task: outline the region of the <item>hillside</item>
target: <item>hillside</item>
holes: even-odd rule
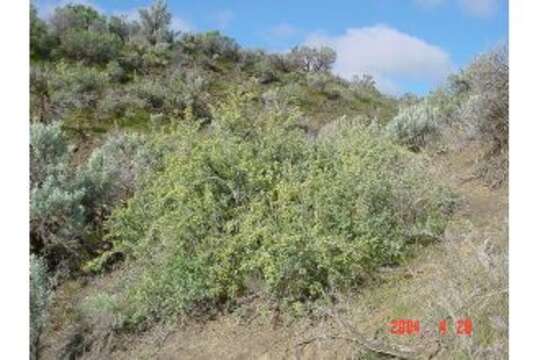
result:
[[[242,48],[232,39],[217,32],[177,34],[170,29],[171,16],[164,2],[158,1],[140,12],[140,21],[104,15],[85,5],[60,6],[46,22],[31,11],[31,205],[31,358],[203,359],[356,358],[502,359],[507,357],[507,228],[508,62],[505,48],[484,54],[423,98],[381,94],[371,76],[346,80],[330,72],[337,55],[331,48],[296,47],[284,55]],[[418,334],[410,336],[391,335],[389,323],[397,319],[419,319],[422,325]],[[455,323],[472,318],[474,329],[472,336],[455,335]],[[450,323],[450,334],[440,335],[438,325],[442,319]]]

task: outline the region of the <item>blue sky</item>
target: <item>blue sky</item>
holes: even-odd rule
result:
[[[344,77],[350,77],[356,74],[371,73],[382,90],[389,93],[415,92],[422,95],[445,79],[448,73],[465,65],[476,55],[506,41],[508,37],[508,9],[507,0],[340,0],[329,1],[315,0],[274,1],[266,0],[251,1],[245,0],[220,1],[216,0],[181,1],[168,0],[169,6],[174,16],[173,25],[178,29],[193,31],[204,31],[217,29],[234,38],[244,47],[263,48],[272,51],[285,51],[298,44],[327,45],[336,49],[339,56],[333,71]],[[108,14],[126,13],[132,17],[136,16],[136,9],[150,4],[151,0],[78,0],[73,2],[89,4]],[[55,6],[71,2],[67,0],[36,0],[36,4],[44,17],[51,13]]]

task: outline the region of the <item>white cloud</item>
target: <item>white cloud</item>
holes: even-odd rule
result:
[[[230,10],[223,10],[213,15],[213,18],[215,22],[218,29],[223,30],[228,27],[233,20],[235,16],[233,12]]]
[[[299,31],[297,28],[289,24],[285,23],[281,23],[281,24],[275,26],[270,29],[269,34],[274,37],[284,38],[292,36],[297,34]]]
[[[393,93],[399,92],[397,84],[401,81],[415,81],[427,83],[433,85],[445,79],[452,69],[452,65],[449,55],[443,50],[420,39],[384,25],[377,25],[372,27],[354,28],[347,29],[344,35],[336,36],[327,36],[320,34],[314,34],[308,37],[306,44],[312,46],[326,45],[335,49],[337,53],[337,59],[333,69],[336,74],[349,79],[356,75],[369,74],[373,76],[382,91]]]
[[[496,11],[498,7],[500,0],[460,0],[460,4],[465,11],[470,14],[476,16],[487,17],[493,15]]]

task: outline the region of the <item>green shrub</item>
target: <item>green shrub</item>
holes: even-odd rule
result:
[[[206,33],[190,34],[184,34],[180,41],[181,46],[183,51],[190,54],[200,54],[205,55],[208,59],[219,58],[234,61],[240,60],[240,48],[234,39],[223,35],[217,31],[211,31]]]
[[[264,56],[259,61],[255,62],[254,66],[254,71],[261,84],[267,84],[278,80],[278,75],[268,57]]]
[[[142,62],[143,70],[147,73],[155,69],[162,69],[169,64],[171,57],[170,51],[169,44],[165,43],[159,43],[153,46],[146,46],[142,55]]]
[[[129,78],[127,73],[125,69],[116,61],[112,61],[107,64],[107,73],[111,82],[114,83],[122,83],[126,82]]]
[[[47,23],[38,17],[37,9],[32,1],[30,4],[30,55],[32,59],[45,59],[49,58],[51,52],[57,44],[54,37],[51,35],[49,27]]]
[[[295,65],[287,54],[268,54],[263,50],[255,49],[257,50],[242,49],[240,52],[240,60],[239,60],[242,69],[248,72],[255,70],[255,74],[259,75],[263,72],[269,71],[277,75],[279,72],[284,73],[288,73],[295,70]]]
[[[125,69],[127,73],[132,73],[136,72],[145,73],[147,69],[144,68],[144,64],[142,58],[147,48],[147,46],[144,42],[139,40],[137,37],[126,42],[120,53],[118,60],[120,66]]]
[[[429,138],[435,137],[438,133],[441,123],[438,108],[434,106],[427,99],[419,103],[402,109],[394,119],[387,125],[386,130],[390,136],[402,144],[407,146],[413,150],[416,151],[425,146]]]
[[[106,32],[91,31],[85,30],[69,30],[61,39],[60,50],[64,57],[77,61],[82,61],[89,64],[104,64],[113,59],[117,58],[122,44],[121,40],[117,35]]]
[[[294,105],[298,106],[303,104],[309,96],[309,94],[306,88],[300,84],[296,82],[290,82],[280,87],[278,93],[281,98]]]
[[[508,143],[509,115],[509,77],[508,54],[506,48],[499,48],[477,58],[464,73],[462,78],[467,85],[469,96],[462,109],[463,120],[471,125],[474,137],[490,145],[492,155],[507,151]]]
[[[109,79],[107,73],[103,72],[96,68],[85,66],[81,64],[69,65],[65,63],[59,63],[56,67],[50,86],[50,95],[51,105],[54,109],[56,114],[60,115],[79,112],[88,113],[94,112],[98,103],[109,83]]]
[[[136,119],[139,115],[144,113],[146,117],[147,102],[142,98],[132,93],[123,93],[113,89],[106,92],[97,105],[98,117],[101,120],[114,120],[122,118],[130,119]]]
[[[401,99],[402,104],[407,104],[387,126],[387,132],[399,142],[416,151],[436,139],[438,144],[444,146],[460,147],[472,141],[480,145],[480,151],[477,151],[477,173],[493,186],[500,184],[506,179],[508,168],[508,129],[509,125],[508,70],[508,57],[507,50],[503,46],[480,56],[469,66],[460,72],[449,77],[446,84],[432,92],[422,100],[409,96]]]
[[[132,84],[127,89],[128,93],[133,95],[144,102],[145,106],[148,111],[158,111],[163,109],[165,105],[165,98],[168,96],[167,89],[160,81],[151,79],[145,79]]]
[[[288,55],[289,60],[294,64],[295,68],[307,72],[325,72],[330,70],[337,58],[337,55],[335,51],[329,47],[325,46],[318,48],[313,48],[305,46],[294,47]]]
[[[80,182],[88,184],[85,188],[110,189],[105,192],[94,191],[92,198],[111,207],[116,202],[126,197],[125,195],[134,191],[138,184],[142,182],[145,176],[159,167],[163,157],[167,150],[167,144],[163,142],[157,143],[148,137],[133,133],[116,132],[109,135],[103,145],[96,149],[85,164],[80,168],[79,175]],[[100,200],[100,196],[105,197]]]
[[[110,16],[108,23],[108,31],[113,34],[117,35],[121,39],[123,43],[125,43],[134,29],[133,23],[128,22],[125,16]]]
[[[192,71],[189,72],[177,70],[171,74],[166,78],[158,79],[147,79],[131,84],[128,88],[128,93],[144,102],[146,110],[156,113],[164,112],[170,115],[181,116],[189,106],[196,116],[203,117],[209,116],[206,103],[207,97],[207,83],[203,77],[197,73]]]
[[[312,73],[308,73],[306,76],[306,80],[307,84],[310,88],[319,92],[329,99],[336,99],[340,97],[343,93],[347,91],[347,84],[339,78],[334,76],[327,72],[316,72]]]
[[[140,136],[116,134],[110,136],[105,143],[91,154],[88,161],[75,168],[71,163],[70,149],[61,128],[61,123],[57,122],[50,125],[36,123],[31,126],[31,189],[30,193],[31,245],[32,252],[37,253],[46,258],[53,267],[68,271],[77,270],[81,262],[94,252],[97,245],[91,241],[92,234],[100,229],[102,223],[109,213],[113,204],[123,199],[134,190],[138,178],[158,163],[162,150],[149,144]]]
[[[31,250],[44,256],[55,266],[73,267],[80,258],[80,239],[83,235],[86,221],[85,210],[82,204],[86,193],[77,183],[75,173],[69,163],[70,157],[67,142],[62,132],[60,122],[46,125],[40,123],[32,124],[30,153],[31,165],[30,217],[31,223]]]
[[[51,83],[53,75],[49,67],[42,66],[32,66],[30,70],[30,116],[32,121],[48,122],[52,116],[52,112],[50,100],[51,90]]]
[[[51,26],[54,32],[57,36],[62,37],[67,31],[73,30],[104,29],[106,23],[105,18],[94,9],[92,7],[80,4],[69,4],[65,6],[55,8],[54,12],[50,20]]]
[[[102,293],[95,294],[97,295],[86,297],[80,306],[81,310],[81,314],[84,319],[85,323],[91,324],[95,333],[101,330],[105,333],[114,330],[120,329],[124,322],[124,320],[119,307],[119,303],[115,296]]]
[[[286,98],[280,90],[280,88],[272,88],[262,93],[261,98],[265,111],[271,111],[289,106],[288,101],[289,99]]]
[[[364,98],[374,98],[382,96],[376,87],[376,83],[373,77],[369,75],[365,74],[361,77],[355,75],[350,83],[350,90],[355,97]]]
[[[60,172],[64,170],[64,165],[68,160],[68,144],[63,136],[60,123],[54,123],[51,125],[37,123],[31,125],[30,164],[30,181],[32,185],[38,185],[44,182],[49,174],[56,172]]]
[[[149,43],[143,38],[139,36],[134,36],[128,41],[122,49],[119,57],[118,58],[119,65],[129,74],[141,73],[142,74],[154,74],[159,71],[163,71],[166,66],[170,64],[172,57],[171,47],[169,43],[165,43],[161,42],[153,45]]]
[[[252,73],[256,64],[261,61],[267,56],[264,50],[260,49],[240,49],[239,51],[238,70],[244,71],[248,73]]]
[[[38,355],[40,343],[40,337],[48,316],[48,306],[51,299],[52,292],[50,279],[47,274],[47,267],[45,261],[31,254],[30,259],[30,359],[38,359]]]
[[[160,0],[156,0],[148,7],[139,9],[139,14],[141,27],[140,32],[150,44],[154,45],[161,42],[172,42],[176,33],[170,30],[170,26],[172,18],[172,14],[169,12],[166,1]]]
[[[106,17],[101,15],[95,10],[88,6],[77,4],[68,4],[68,5],[56,8],[50,20],[51,27],[51,31],[59,45],[54,50],[54,55],[58,57],[64,57],[72,60],[81,61],[87,64],[103,64],[116,57],[122,45],[122,41],[120,37],[114,33],[109,32]]]
[[[209,117],[209,112],[207,103],[209,99],[207,91],[208,87],[208,81],[198,71],[183,71],[177,70],[168,76],[167,86],[169,90],[165,105],[170,109],[169,111],[176,115],[180,115],[184,113],[187,108],[191,109],[196,117],[203,118]]]
[[[315,90],[320,92],[324,92],[327,88],[327,86],[333,82],[334,82],[334,78],[331,74],[327,73],[308,73],[306,77],[307,85],[311,88]]]
[[[156,174],[146,186],[138,191],[125,208],[118,208],[111,217],[109,228],[118,250],[133,258],[138,274],[127,283],[125,311],[136,321],[194,310],[199,306],[211,306],[256,290],[284,302],[303,301],[320,297],[328,288],[356,287],[365,275],[381,265],[396,263],[406,252],[406,244],[419,238],[436,238],[444,229],[448,200],[417,163],[398,147],[385,140],[379,140],[362,127],[344,130],[330,139],[315,141],[308,140],[300,130],[290,130],[298,117],[292,111],[256,113],[249,105],[251,98],[237,98],[216,110],[211,130],[204,135],[183,126],[173,135],[181,139],[179,147],[168,159],[164,170]]]
[[[284,72],[286,73],[291,72],[296,70],[296,66],[295,64],[287,54],[269,54],[268,57],[274,69],[278,71]]]

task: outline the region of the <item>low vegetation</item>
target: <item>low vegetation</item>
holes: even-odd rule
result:
[[[380,93],[370,75],[346,80],[330,72],[337,56],[333,49],[299,46],[282,55],[241,48],[235,40],[215,31],[204,33],[178,33],[171,30],[171,16],[164,1],[157,1],[141,11],[139,21],[103,15],[86,5],[74,4],[58,7],[47,21],[39,18],[35,8],[31,7],[30,136],[31,352],[38,359],[40,338],[46,326],[55,292],[75,282],[77,289],[111,275],[114,284],[75,298],[57,322],[79,329],[60,350],[66,357],[75,358],[91,347],[88,339],[109,338],[150,328],[160,322],[236,309],[252,295],[286,313],[314,315],[323,299],[325,306],[335,305],[344,293],[359,294],[379,276],[380,269],[397,269],[425,246],[445,238],[459,201],[441,176],[434,176],[433,159],[473,143],[479,146],[475,172],[496,188],[506,181],[508,133],[508,65],[505,48],[478,57],[469,67],[450,77],[445,85],[422,98],[408,95],[397,98]],[[462,262],[470,268],[470,258]]]
[[[31,125],[31,181],[32,187],[30,192],[31,246],[32,251],[43,256],[54,269],[68,275],[79,270],[84,261],[96,255],[97,251],[106,245],[98,238],[102,236],[101,225],[113,207],[132,193],[138,180],[146,172],[158,166],[164,150],[152,144],[147,144],[142,136],[134,134],[111,134],[102,145],[92,152],[86,162],[78,166],[72,165],[73,158],[65,135],[59,122],[48,125],[37,123]]]
[[[444,146],[465,139],[482,144],[483,148],[479,153],[477,158],[479,175],[485,178],[492,185],[498,186],[506,180],[508,165],[508,125],[509,121],[508,110],[508,48],[500,47],[475,59],[471,65],[457,74],[450,77],[445,86],[433,92],[420,102],[407,103],[387,126],[387,133],[399,142],[417,151],[429,144],[437,143]]]
[[[40,337],[48,319],[48,308],[52,294],[52,287],[51,281],[47,273],[47,265],[43,260],[31,254],[30,259],[30,343],[30,350],[31,358],[38,358],[40,342]]]
[[[331,287],[357,287],[364,277],[379,266],[397,263],[406,252],[407,244],[422,240],[435,240],[443,232],[453,199],[428,181],[420,165],[398,147],[386,141],[376,139],[363,127],[345,128],[331,136],[313,142],[299,130],[289,130],[295,121],[290,112],[268,112],[258,116],[250,113],[248,94],[230,101],[217,108],[209,134],[197,134],[193,129],[179,128],[176,136],[184,138],[180,149],[172,152],[162,173],[155,174],[147,187],[136,193],[125,208],[120,208],[111,215],[110,234],[120,250],[132,257],[140,273],[129,282],[126,301],[134,303],[135,316],[145,319],[188,312],[203,305],[209,306],[260,290],[269,297],[288,303],[316,299]]]

